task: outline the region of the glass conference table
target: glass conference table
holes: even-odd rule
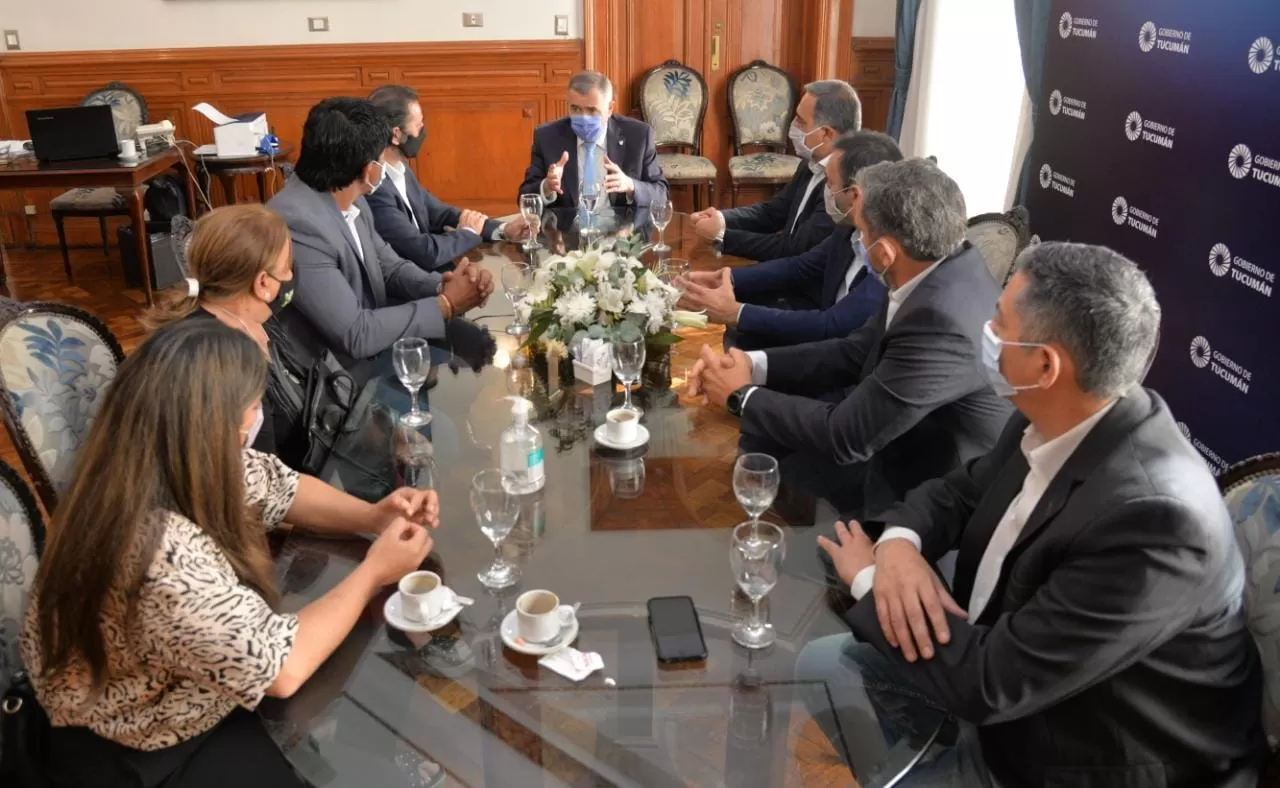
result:
[[[291,762],[315,786],[668,786],[889,785],[928,748],[945,722],[944,714],[925,715],[899,731],[890,717],[844,733],[853,768],[821,732],[804,697],[832,697],[827,688],[797,681],[794,670],[799,650],[816,637],[849,631],[828,605],[822,584],[785,574],[762,605],[778,634],[776,645],[754,653],[733,643],[729,632],[750,603],[736,592],[729,568],[730,528],[745,518],[730,487],[738,430],[732,418],[684,399],[677,390],[701,340],[715,341],[719,330],[693,331],[667,364],[646,371],[646,383],[635,395],[652,438],[646,447],[625,454],[595,447],[591,433],[622,395],[612,382],[593,387],[574,381],[571,366],[531,356],[503,332],[511,312],[499,290],[474,323],[460,324],[432,357],[437,363],[423,402],[434,418],[419,434],[431,441],[442,518],[427,565],[458,593],[476,600],[453,623],[429,635],[407,635],[385,624],[382,607],[392,588],[376,599],[341,648],[289,702],[265,702],[262,713]],[[510,392],[533,399],[546,451],[546,487],[523,500],[520,520],[504,545],[505,556],[519,565],[523,579],[512,589],[489,593],[475,576],[493,555],[469,508],[469,480],[477,470],[495,466],[499,432],[510,423]],[[606,667],[576,684],[503,645],[498,628],[519,593],[532,588],[550,588],[568,603],[580,602],[578,650],[599,652]],[[372,379],[366,393],[377,403],[374,417],[325,470],[327,480],[370,498],[396,485],[396,413],[408,409],[407,395],[393,376]],[[336,585],[363,557],[367,541],[322,539],[298,533],[286,537],[278,561],[286,609],[298,609]],[[709,655],[703,662],[668,667],[657,660],[647,624],[647,599],[688,594],[696,603]],[[697,270],[735,263],[696,241],[685,216],[677,216],[667,230],[668,243]],[[772,512],[764,517],[784,525],[789,550],[814,550],[815,528],[791,526]],[[483,247],[472,256],[497,273],[502,262],[523,256],[518,246]],[[552,231],[548,244],[577,244],[576,234]]]

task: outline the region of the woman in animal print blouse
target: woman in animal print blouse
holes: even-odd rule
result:
[[[23,657],[54,728],[47,760],[54,786],[294,786],[300,783],[253,711],[264,696],[290,697],[345,638],[372,597],[421,564],[433,546],[428,529],[437,525],[438,502],[434,493],[401,489],[378,504],[367,504],[286,467],[274,457],[242,448],[252,442],[267,375],[266,359],[253,339],[216,321],[187,321],[158,331],[122,364],[79,456],[76,476],[53,517],[21,639]],[[287,521],[295,526],[333,533],[380,532],[360,566],[327,594],[294,614],[280,612],[265,531]]]

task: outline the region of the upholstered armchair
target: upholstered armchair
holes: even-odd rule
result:
[[[715,203],[715,189],[718,172],[715,164],[700,152],[704,117],[708,102],[708,92],[704,79],[697,71],[671,59],[647,72],[641,79],[636,93],[642,115],[654,132],[658,163],[668,182],[674,186],[690,186],[695,210]]]
[[[46,511],[55,510],[59,494],[71,480],[78,451],[84,441],[107,388],[124,358],[121,347],[106,325],[85,311],[63,304],[35,302],[14,306],[0,322],[0,410],[10,437]]]
[[[13,676],[22,668],[19,652],[19,636],[44,539],[44,526],[34,498],[17,472],[6,463],[0,462],[0,695],[6,690]]]
[[[741,186],[748,185],[780,185],[790,181],[801,162],[801,158],[787,153],[789,127],[794,116],[797,92],[794,82],[786,72],[761,60],[755,60],[731,76],[728,86],[728,98],[734,138],[734,156],[730,158],[728,166],[732,182],[732,202],[736,206]],[[750,149],[764,149],[758,153],[743,153]]]
[[[1016,206],[1007,213],[988,213],[969,218],[966,239],[982,252],[993,278],[1002,286],[1008,281],[1018,254],[1030,244],[1030,228],[1028,211],[1023,206]]]

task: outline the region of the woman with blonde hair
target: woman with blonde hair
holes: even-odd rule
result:
[[[21,650],[39,700],[53,723],[44,765],[53,786],[214,786],[299,786],[298,780],[253,711],[264,696],[288,697],[336,650],[379,590],[419,567],[433,545],[427,529],[439,521],[435,493],[401,489],[376,505],[366,503],[286,467],[276,457],[245,449],[267,380],[267,363],[257,343],[215,321],[185,321],[157,331],[120,366],[78,459],[75,477],[52,519],[22,633]],[[296,526],[334,534],[379,533],[361,564],[333,589],[295,614],[281,613],[265,531],[286,520]]]

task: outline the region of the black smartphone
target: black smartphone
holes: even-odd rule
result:
[[[661,662],[668,663],[698,661],[706,659],[707,651],[696,610],[691,598],[687,596],[654,597],[648,601],[649,623],[658,658]]]

